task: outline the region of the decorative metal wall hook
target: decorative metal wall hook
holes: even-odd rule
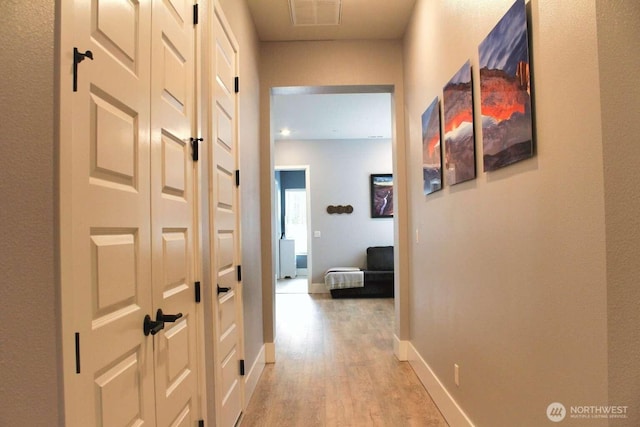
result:
[[[74,47],[73,70],[73,91],[77,93],[78,64],[86,58],[93,60],[93,53],[89,50],[83,53],[79,51],[76,47]]]
[[[336,206],[332,205],[327,206],[327,213],[332,214],[351,214],[354,210],[352,205],[345,205],[347,206],[340,205]]]

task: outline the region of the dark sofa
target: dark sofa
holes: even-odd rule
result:
[[[367,252],[366,261],[367,265],[364,271],[364,287],[356,288],[333,289],[330,291],[332,298],[390,298],[394,297],[394,257],[393,246],[377,246],[367,248]]]

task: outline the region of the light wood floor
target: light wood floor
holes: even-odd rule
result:
[[[393,354],[393,299],[353,299],[333,300],[326,294],[278,294],[276,298],[277,309],[276,364],[267,364],[240,424],[244,427],[259,426],[275,427],[348,426],[379,426],[383,427],[418,426],[448,426],[407,362],[399,362]]]
[[[291,293],[306,294],[308,293],[307,287],[308,279],[306,276],[297,276],[296,278],[290,279],[278,279],[276,283],[276,288],[275,290],[276,294],[282,293],[286,293],[291,294]]]

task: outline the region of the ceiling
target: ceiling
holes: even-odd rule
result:
[[[402,38],[410,18],[416,0],[247,0],[260,41],[267,41],[335,40],[398,39]],[[294,25],[292,17],[300,16],[300,11],[311,10],[313,15],[321,19],[321,11],[324,7],[327,11],[334,7],[338,8],[340,24],[336,25]],[[290,4],[294,4],[294,12],[290,8]],[[327,14],[326,18],[333,17],[332,13]]]
[[[274,140],[325,140],[338,139],[342,140],[353,139],[391,139],[392,134],[391,113],[391,93],[351,93],[349,94],[297,94],[273,95],[271,111],[274,134]],[[289,130],[291,135],[284,135],[280,132],[285,129]]]
[[[264,42],[285,41],[367,40],[399,39],[403,37],[416,0],[247,0],[248,5],[260,40]],[[391,117],[391,98],[389,93],[333,93],[313,94],[303,93],[274,95],[271,109],[275,140],[390,139],[392,134]],[[325,25],[297,25],[293,23],[307,23],[321,20]],[[287,136],[280,134],[281,129],[289,129],[292,133]],[[338,25],[327,25],[332,19]]]

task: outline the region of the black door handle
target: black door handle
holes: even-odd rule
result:
[[[223,293],[225,293],[229,291],[231,289],[228,287],[220,287],[218,284],[217,286],[217,292],[218,294]]]
[[[158,309],[156,316],[156,321],[159,322],[168,322],[172,323],[174,322],[183,316],[182,313],[178,313],[174,315],[172,315],[164,314],[161,309]]]
[[[144,319],[143,326],[144,336],[148,336],[149,334],[154,335],[161,331],[160,330],[164,329],[164,321],[153,321],[149,315],[146,315]]]
[[[143,324],[143,331],[145,336],[151,335],[155,335],[162,330],[165,326],[165,322],[173,323],[184,315],[180,313],[173,315],[167,315],[163,313],[161,309],[158,309],[156,316],[156,321],[150,319],[152,318],[148,315],[145,316]]]

